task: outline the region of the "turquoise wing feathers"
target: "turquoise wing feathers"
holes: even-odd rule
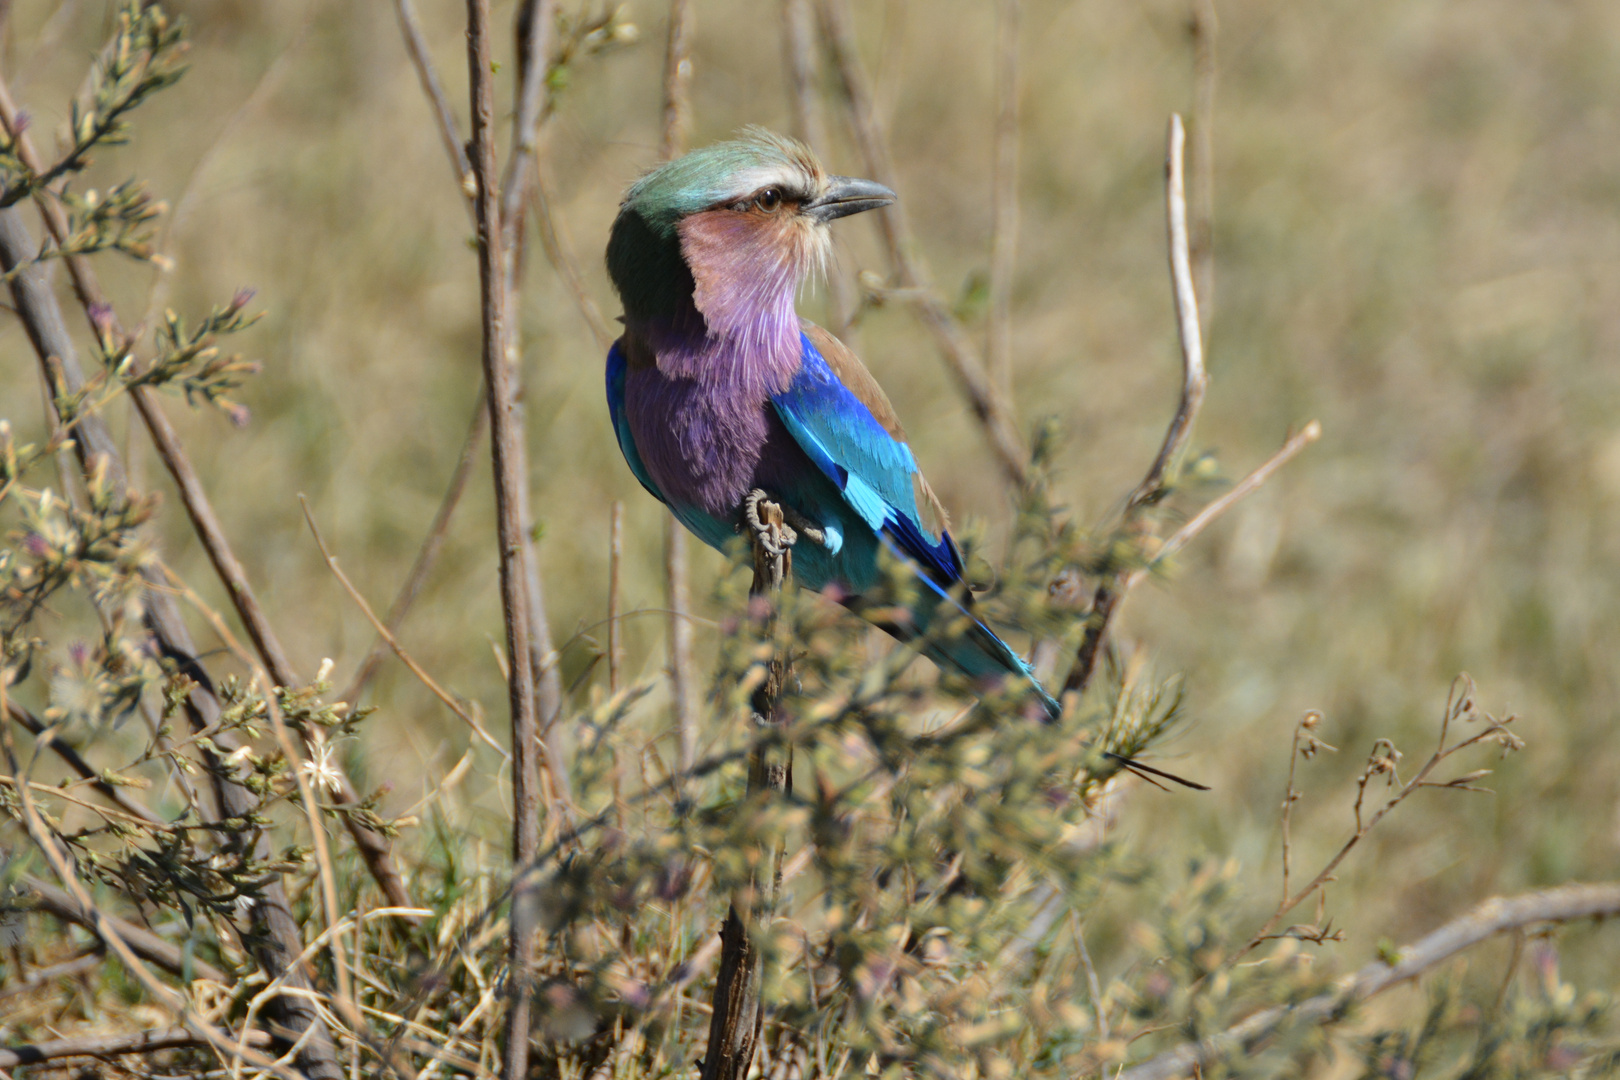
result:
[[[851,508],[877,534],[886,536],[904,553],[919,564],[936,583],[948,587],[962,581],[962,563],[953,542],[943,529],[936,536],[924,525],[917,503],[917,463],[908,445],[893,436],[865,405],[838,377],[808,336],[802,335],[802,363],[799,373],[785,391],[772,397],[773,408],[792,436],[826,477],[836,485]]]

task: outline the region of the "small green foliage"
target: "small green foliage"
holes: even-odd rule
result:
[[[119,145],[129,140],[129,114],[155,93],[177,82],[185,70],[181,59],[185,50],[183,23],[169,18],[160,5],[131,0],[121,0],[115,19],[115,35],[93,64],[87,92],[71,103],[69,125],[71,146],[55,164],[36,174],[24,164],[9,136],[0,145],[0,173],[5,174],[5,187],[0,192],[0,208],[8,207],[47,187],[60,178],[82,171],[89,164],[91,152],[97,147]]]
[[[245,360],[239,355],[222,353],[217,343],[219,337],[240,332],[255,323],[263,314],[246,315],[244,310],[253,298],[252,290],[241,290],[226,305],[214,307],[194,328],[189,328],[181,317],[171,310],[166,311],[156,333],[152,363],[130,383],[154,386],[178,385],[192,405],[201,400],[220,409],[239,426],[246,424],[249,415],[246,407],[232,400],[230,395],[242,386],[246,377],[260,370],[258,363]],[[104,359],[113,351],[104,349]]]

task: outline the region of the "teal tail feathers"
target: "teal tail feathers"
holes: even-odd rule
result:
[[[911,605],[909,625],[901,626],[879,616],[874,606],[857,596],[845,601],[846,606],[902,641],[912,641],[921,637],[920,651],[939,667],[959,673],[973,680],[998,680],[1011,677],[1027,684],[1032,697],[1039,702],[1047,720],[1054,721],[1062,715],[1062,705],[1039,682],[1027,662],[993,631],[975,616],[965,603],[927,573],[918,571],[914,574],[923,589],[919,604]],[[962,618],[967,621],[966,630],[945,640],[928,639],[926,635],[936,618]],[[908,559],[905,565],[918,569]]]

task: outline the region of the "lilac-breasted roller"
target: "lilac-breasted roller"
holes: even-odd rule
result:
[[[748,495],[760,490],[821,531],[821,543],[801,539],[793,551],[794,576],[801,586],[830,592],[857,613],[880,578],[878,551],[886,546],[917,572],[923,599],[907,619],[878,622],[902,641],[922,634],[940,613],[963,614],[971,600],[963,582],[963,565],[939,502],[923,478],[890,402],[871,374],[842,342],[796,314],[798,286],[829,259],[831,221],[892,203],[896,193],[873,181],[828,175],[809,147],[760,129],[747,129],[739,138],[694,151],[651,172],[629,187],[611,231],[606,266],[623,303],[625,332],[607,354],[606,385],[610,414],[621,450],[635,478],[701,540],[718,549],[743,530]],[[1028,681],[1052,716],[1059,708],[1011,648],[969,613],[968,631],[944,643],[923,642],[925,655],[974,679],[1009,676]]]

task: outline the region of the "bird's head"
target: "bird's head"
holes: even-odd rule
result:
[[[628,189],[614,224],[607,251],[608,268],[631,322],[673,316],[696,307],[710,336],[723,337],[742,332],[767,314],[791,313],[795,291],[804,278],[824,267],[830,254],[829,224],[838,218],[887,205],[897,198],[893,190],[872,181],[828,175],[808,146],[759,128],[748,128],[736,139],[701,148],[649,172]]]

